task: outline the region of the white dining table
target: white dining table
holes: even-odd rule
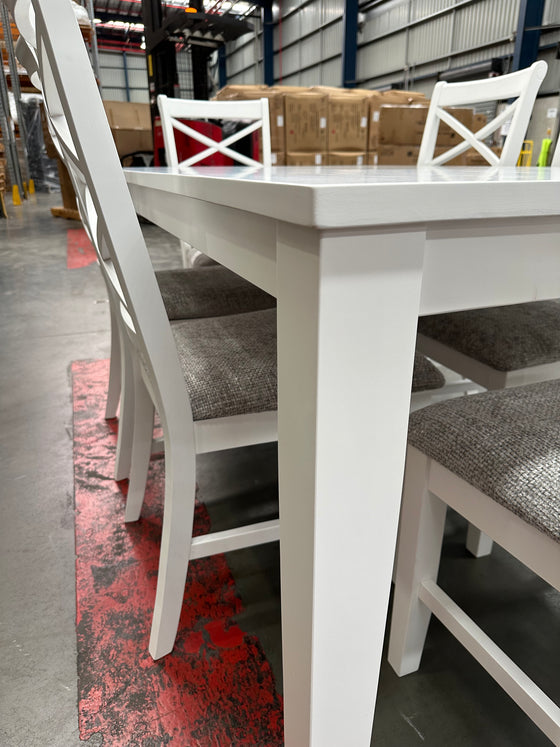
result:
[[[187,169],[153,168],[124,170],[137,212],[277,297],[279,430],[279,481],[282,627],[286,747],[367,747],[370,743],[397,533],[405,454],[417,320],[418,315],[560,297],[560,169],[515,168],[279,167],[270,170],[235,167]]]

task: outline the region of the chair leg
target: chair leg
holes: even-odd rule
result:
[[[116,417],[118,409],[121,392],[121,347],[119,325],[116,316],[118,312],[114,309],[114,305],[111,301],[111,294],[109,294],[110,321],[111,333],[110,364],[108,388],[105,415],[105,419],[112,419]]]
[[[196,249],[186,242],[180,241],[181,254],[182,260],[182,268],[192,268],[194,264],[196,259],[201,253]]]
[[[144,499],[151,452],[155,409],[150,395],[143,381],[139,367],[137,363],[133,364],[134,400],[133,431],[129,484],[125,514],[125,522],[131,522],[139,519]]]
[[[467,532],[466,547],[469,552],[475,557],[478,558],[487,556],[491,554],[493,543],[492,539],[482,532],[475,526],[469,523]]]
[[[419,666],[431,613],[419,599],[418,592],[421,582],[427,579],[437,580],[447,505],[428,491],[427,482],[430,459],[416,449],[409,447],[408,451],[400,522],[397,566],[395,574],[395,585],[388,659],[395,672],[401,676],[417,670]]]
[[[166,471],[164,513],[156,595],[149,647],[149,652],[154,659],[158,659],[167,654],[173,649],[177,632],[184,594],[191,546],[195,499],[196,475],[196,456],[193,448],[185,448],[185,443],[193,443],[192,439],[170,439],[162,416],[165,438]]]
[[[123,333],[121,337],[121,397],[115,465],[114,479],[118,481],[130,477],[132,445],[134,430],[134,414],[135,410],[134,399],[134,365],[129,341]]]

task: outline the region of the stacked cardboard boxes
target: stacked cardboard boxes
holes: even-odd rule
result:
[[[219,100],[252,99],[266,97],[269,103],[273,164],[305,166],[322,165],[416,165],[430,101],[420,92],[392,90],[382,92],[365,89],[344,89],[324,86],[304,87],[249,85],[228,85],[214,97]],[[486,124],[485,114],[474,114],[471,108],[453,108],[452,114],[469,129],[476,131]],[[461,137],[442,121],[439,128],[435,155],[461,142]],[[472,149],[448,163],[451,165],[477,165],[483,162],[479,154]]]
[[[428,102],[422,103],[416,101],[408,105],[383,105],[380,111],[378,164],[383,165],[397,164],[402,165],[416,165],[423,134],[425,127],[428,108]],[[439,128],[435,153],[442,152],[463,141],[460,135],[442,121]],[[466,108],[454,108],[452,112],[454,117],[468,128],[472,130],[473,110]],[[453,160],[453,165],[466,165],[465,155]]]

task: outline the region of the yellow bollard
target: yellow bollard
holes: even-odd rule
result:
[[[13,205],[16,206],[22,205],[22,202],[18,186],[14,184],[12,187],[12,193]]]
[[[32,179],[29,180],[28,189],[30,195],[36,194],[35,193],[34,180]]]
[[[24,196],[27,197],[29,193],[28,190],[28,186],[26,180],[25,182],[24,180],[23,185]]]

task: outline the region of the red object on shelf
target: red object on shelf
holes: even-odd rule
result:
[[[175,140],[179,162],[205,150],[206,146],[183,133],[175,129]],[[200,133],[216,141],[222,141],[222,132],[219,126],[212,123],[182,119],[180,121]],[[161,167],[165,150],[160,117],[154,120],[154,165]],[[220,153],[216,153],[195,164],[198,166],[224,166],[233,165],[232,159]]]

